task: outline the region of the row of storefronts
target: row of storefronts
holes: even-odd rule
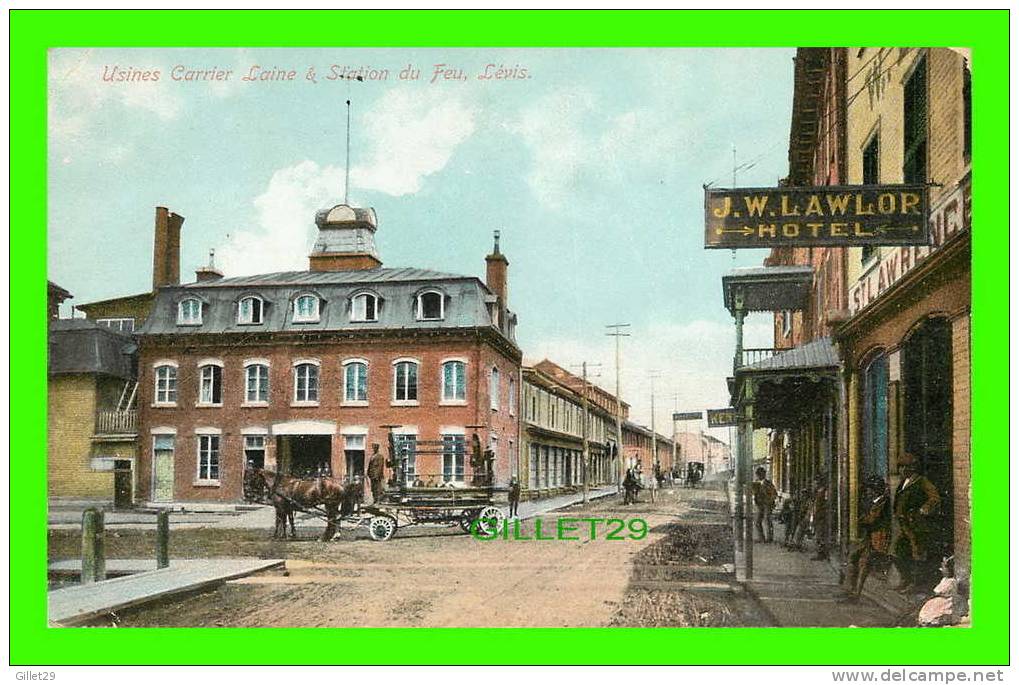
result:
[[[941,503],[927,523],[932,534],[924,554],[925,571],[932,585],[945,558],[958,576],[969,580],[970,520],[970,64],[968,54],[953,49],[814,48],[797,50],[787,186],[865,186],[869,184],[919,183],[927,185],[929,245],[774,248],[762,267],[735,270],[723,278],[726,305],[736,321],[738,342],[730,388],[734,405],[740,410],[737,481],[741,488],[749,483],[751,430],[769,429],[768,465],[772,479],[785,498],[825,485],[828,526],[819,531],[841,562],[860,537],[862,482],[881,477],[893,494],[901,482],[899,464],[913,459],[938,491]],[[754,312],[774,313],[774,347],[766,350],[743,350],[740,331],[745,317]],[[748,530],[740,530],[746,564],[752,574],[752,540]],[[740,515],[753,505],[742,497]]]

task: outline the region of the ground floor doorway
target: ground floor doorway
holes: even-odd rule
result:
[[[331,444],[332,440],[330,435],[285,435],[277,437],[277,466],[280,472],[285,474],[303,478],[332,475],[331,460]]]

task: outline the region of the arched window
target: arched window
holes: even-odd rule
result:
[[[293,322],[315,322],[319,321],[320,313],[320,302],[318,297],[312,294],[303,294],[294,299]]]
[[[417,298],[417,318],[420,320],[440,320],[444,318],[444,300],[442,293],[433,290],[420,293]]]
[[[319,399],[319,364],[308,361],[295,364],[294,369],[294,401],[301,403],[317,403]]]
[[[177,369],[175,365],[166,364],[155,367],[155,404],[175,404],[177,399]]]
[[[269,394],[269,365],[262,363],[251,363],[246,365],[245,370],[245,385],[246,391],[245,398],[245,402],[250,404],[255,403],[264,403],[268,402]]]
[[[394,400],[397,402],[416,402],[418,398],[418,362],[409,360],[400,360],[394,363]]]
[[[354,296],[352,300],[351,320],[359,322],[372,322],[377,321],[378,315],[378,300],[377,296],[371,293],[361,293]]]
[[[187,298],[179,302],[178,309],[178,325],[200,325],[202,322],[202,304],[200,300],[196,298]]]
[[[498,411],[499,407],[500,381],[498,368],[493,367],[490,376],[490,402],[492,410]]]
[[[442,363],[442,392],[441,399],[446,402],[455,401],[466,401],[466,363],[460,360],[450,360]]]
[[[367,402],[368,398],[368,365],[365,361],[359,360],[344,361],[344,402]]]
[[[508,408],[509,415],[515,415],[516,397],[516,391],[514,379],[511,376],[508,380],[508,396],[507,400]]]
[[[198,402],[202,405],[222,405],[222,364],[210,362],[199,365],[199,375],[200,379],[199,390],[199,397]]]
[[[238,309],[237,324],[261,324],[263,321],[263,300],[256,296],[249,296],[241,299],[238,304]]]

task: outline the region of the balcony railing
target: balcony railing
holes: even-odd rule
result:
[[[137,432],[137,410],[99,410],[96,415],[95,431],[97,435],[116,435],[133,434]]]
[[[770,358],[782,351],[781,349],[771,348],[743,348],[741,358],[736,359],[736,367],[740,368],[751,365]]]

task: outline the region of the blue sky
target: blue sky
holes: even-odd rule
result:
[[[385,265],[426,267],[482,276],[494,229],[501,229],[509,266],[510,305],[519,315],[518,339],[528,360],[547,356],[566,366],[585,359],[603,364],[597,383],[614,385],[612,340],[604,336],[604,324],[629,321],[634,335],[624,341],[623,394],[637,419],[650,424],[650,370],[658,369],[656,426],[665,433],[673,407],[690,410],[724,406],[733,341],[732,322],[721,302],[720,277],[729,267],[761,263],[761,251],[707,251],[702,248],[702,183],[731,184],[734,144],[739,165],[738,185],[772,185],[785,174],[792,91],[792,49],[740,50],[403,50],[182,50],[95,50],[54,50],[50,56],[48,255],[50,278],[75,293],[74,304],[142,291],[150,288],[153,207],[161,204],[186,217],[182,237],[182,278],[189,280],[212,248],[227,276],[303,267],[314,236],[314,211],[344,200],[345,98],[353,99],[351,203],[375,208],[380,219],[377,243]],[[190,69],[226,68],[234,72],[226,82],[182,82],[170,78],[177,64]],[[390,70],[386,81],[329,81],[332,65]],[[160,71],[159,81],[106,82],[102,76],[113,68]],[[295,81],[242,81],[254,65],[298,72]],[[771,345],[769,322],[760,316],[748,325],[748,345]],[[527,71],[527,79],[478,80],[488,64]],[[467,79],[430,82],[438,64],[465,72]],[[409,65],[420,70],[420,81],[399,80],[400,71]]]

